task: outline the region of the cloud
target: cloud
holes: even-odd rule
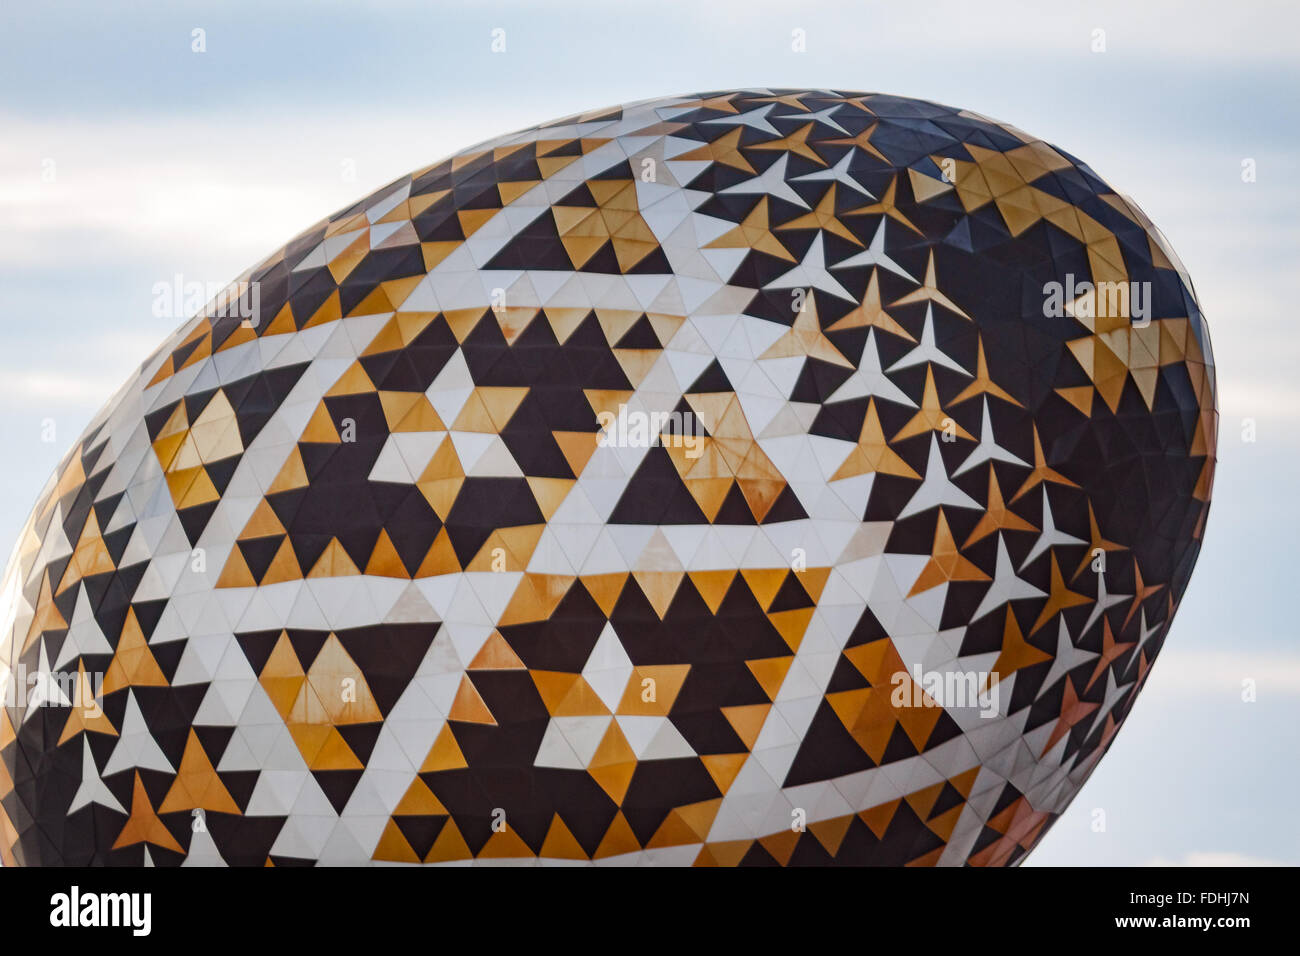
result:
[[[344,136],[337,115],[301,113],[289,124],[215,111],[185,118],[157,116],[100,121],[47,121],[0,114],[5,136],[0,148],[0,259],[7,267],[29,269],[67,263],[70,248],[115,262],[154,261],[161,270],[190,263],[219,263],[231,273],[210,278],[224,282],[287,239],[368,192],[416,168],[510,128],[507,120],[439,107],[445,122],[419,125],[401,112],[349,114]]]
[[[1230,851],[1190,851],[1179,859],[1173,860],[1157,857],[1142,863],[1148,867],[1273,867],[1289,865],[1282,862]]]
[[[163,335],[148,331],[118,331],[96,334],[74,334],[60,337],[55,347],[44,349],[18,347],[0,352],[0,408],[4,414],[21,416],[24,420],[34,411],[56,413],[61,417],[88,417],[118,390],[146,356],[160,344]]]
[[[1172,644],[1160,654],[1149,681],[1151,694],[1197,695],[1220,692],[1240,694],[1244,679],[1254,680],[1260,694],[1271,692],[1288,695],[1300,695],[1300,655],[1258,652],[1183,650]]]
[[[37,402],[54,406],[96,406],[103,403],[122,384],[120,375],[113,378],[63,374],[52,371],[26,371],[0,368],[0,402],[12,405]]]
[[[813,0],[793,7],[784,0],[719,0],[709,4],[689,4],[677,14],[684,22],[715,21],[720,29],[731,34],[748,22],[788,37],[791,27],[808,27],[810,48],[832,48],[837,55],[903,51],[951,52],[969,58],[974,50],[988,55],[1009,50],[1022,59],[1026,54],[1091,56],[1092,30],[1104,29],[1109,55],[1236,60],[1248,49],[1253,60],[1287,60],[1296,53],[1295,5],[1279,0],[1254,3],[1250,16],[1227,16],[1210,0],[1151,0],[1137,5],[1125,0],[1094,0],[1085,5],[1043,4],[1016,6],[971,4],[965,0],[935,0],[924,5],[848,5],[836,0]],[[558,6],[578,9],[593,5],[590,0],[571,0]]]
[[[1274,419],[1300,419],[1300,388],[1293,384],[1270,381],[1246,383],[1242,377],[1229,379],[1229,387],[1220,387],[1220,410],[1222,415]],[[1239,421],[1220,422],[1221,434],[1228,428],[1239,426]]]

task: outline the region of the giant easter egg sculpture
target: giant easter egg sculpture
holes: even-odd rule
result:
[[[1167,634],[1203,539],[1215,461],[1216,387],[1208,332],[1186,272],[1142,211],[1066,152],[973,113],[881,94],[759,90],[668,98],[583,114],[492,141],[398,180],[306,231],[239,280],[257,314],[212,305],[177,330],[97,416],[52,478],[13,552],[0,595],[6,706],[0,716],[0,854],[8,864],[545,861],[688,864],[1016,864],[1081,788],[1127,715]]]

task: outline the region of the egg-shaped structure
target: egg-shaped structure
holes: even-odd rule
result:
[[[6,705],[0,715],[0,854],[6,864],[583,862],[690,864],[1017,864],[1070,802],[1120,728],[1165,638],[1199,550],[1210,500],[1217,423],[1210,339],[1187,274],[1143,212],[1068,153],[977,114],[901,97],[816,90],[747,90],[665,98],[574,116],[485,143],[398,180],[300,234],[182,325],[93,420],[44,490],[6,568],[0,599]]]

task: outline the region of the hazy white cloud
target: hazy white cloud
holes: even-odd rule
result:
[[[1184,650],[1174,643],[1163,648],[1146,687],[1147,695],[1202,695],[1208,693],[1240,695],[1245,679],[1254,681],[1259,694],[1277,693],[1289,695],[1300,695],[1300,655],[1251,651],[1226,651]]]
[[[364,194],[414,169],[501,132],[498,119],[444,108],[438,122],[421,127],[407,115],[376,112],[350,117],[341,135],[338,116],[302,114],[290,124],[219,114],[198,115],[182,120],[164,117],[95,122],[41,122],[0,114],[5,136],[0,146],[0,261],[10,268],[32,268],[66,262],[70,245],[93,245],[100,255],[167,263],[240,263],[213,281],[227,280],[292,236]],[[42,177],[52,167],[53,182]]]
[[[35,405],[55,409],[71,409],[82,411],[97,409],[126,382],[126,374],[97,373],[72,374],[50,370],[25,370],[0,367],[0,403],[9,406]],[[117,362],[110,365],[116,369]]]
[[[689,34],[710,25],[724,43],[739,34],[770,34],[777,45],[787,44],[792,27],[808,29],[810,49],[859,55],[891,49],[909,57],[918,49],[969,54],[998,52],[1089,53],[1092,29],[1106,29],[1108,51],[1118,56],[1127,55],[1237,59],[1247,50],[1254,62],[1292,57],[1297,49],[1297,8],[1286,0],[1255,0],[1246,8],[1227,8],[1213,0],[1096,0],[1075,4],[1004,3],[979,5],[962,0],[930,0],[925,4],[866,4],[832,0],[806,0],[796,5],[784,0],[715,0],[707,4],[684,0],[662,0],[632,21],[640,32]],[[517,29],[522,38],[538,20],[536,0],[499,0],[487,7],[479,0],[440,0],[436,13],[447,24],[481,23],[483,35],[491,24]],[[600,0],[547,0],[544,18],[586,28],[577,41],[585,40],[593,28],[612,21],[629,26],[627,10]],[[429,10],[428,0],[386,0],[369,5],[366,13],[375,20],[408,22]],[[277,13],[260,0],[226,0],[221,12],[275,22]],[[213,20],[211,0],[170,0],[168,11]],[[144,22],[152,19],[151,10],[115,10],[114,22],[129,27],[134,15]],[[80,0],[65,5],[97,12],[102,6],[93,0]],[[348,5],[322,1],[323,12],[336,15]],[[20,8],[15,16],[33,16]]]
[[[1150,867],[1272,867],[1288,865],[1279,861],[1257,857],[1230,851],[1190,851],[1181,857],[1172,860],[1161,857],[1152,858],[1141,865]]]
[[[1292,57],[1296,50],[1297,7],[1283,0],[1263,0],[1246,9],[1228,10],[1210,0],[1144,0],[1094,0],[1086,4],[1021,4],[990,7],[958,0],[933,0],[923,6],[924,16],[917,16],[918,8],[908,4],[847,6],[834,0],[813,0],[792,6],[785,0],[720,0],[707,4],[690,4],[685,17],[716,21],[721,29],[735,29],[737,22],[761,23],[787,34],[793,26],[809,29],[809,44],[821,50],[873,52],[877,46],[969,54],[1011,50],[1020,55],[1091,55],[1092,30],[1106,30],[1107,53],[1117,56],[1190,57],[1238,60],[1246,49],[1255,62]],[[847,26],[866,21],[874,28],[864,32]],[[579,8],[591,6],[590,0],[576,0],[569,5]]]
[[[1250,382],[1246,377],[1233,375],[1229,380],[1229,388],[1220,381],[1220,410],[1223,417],[1232,421],[1221,421],[1221,429],[1236,428],[1240,424],[1237,417],[1248,417],[1291,420],[1300,419],[1300,387],[1292,383],[1274,382]]]
[[[50,372],[0,369],[0,401],[8,403],[34,402],[78,405],[86,403],[102,402],[121,382],[99,377],[67,375]]]
[[[162,341],[162,333],[115,331],[62,336],[42,349],[20,348],[0,350],[0,408],[6,411],[40,409],[89,416],[120,388],[139,365]]]

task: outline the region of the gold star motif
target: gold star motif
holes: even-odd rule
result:
[[[1064,682],[1064,692],[1060,714],[1052,734],[1043,750],[1040,754],[1040,758],[1045,755],[1079,722],[1098,708],[1100,703],[1081,702],[1069,679]]]
[[[1073,582],[1083,570],[1093,559],[1096,551],[1108,552],[1125,549],[1122,545],[1105,539],[1100,532],[1091,501],[1089,499],[1088,507],[1090,526],[1090,544],[1085,554],[1071,580]]]
[[[968,548],[974,543],[999,530],[1038,531],[1036,527],[1010,510],[1005,505],[993,464],[989,462],[989,485],[987,508],[965,543],[963,547]]]
[[[712,142],[704,144],[690,152],[677,157],[680,160],[701,160],[725,165],[753,174],[755,170],[745,157],[740,153],[740,138],[743,129],[739,126]]]
[[[919,574],[908,594],[909,598],[919,593],[952,581],[986,581],[990,578],[974,564],[962,556],[957,548],[941,507],[938,516],[930,559]]]
[[[59,747],[78,734],[89,730],[117,737],[118,732],[100,706],[100,700],[96,698],[85,670],[84,661],[79,659],[74,697],[65,724],[58,742]]]
[[[866,113],[875,115],[873,111],[864,103],[869,96],[865,94],[851,97],[846,97],[840,96],[823,98],[828,102],[838,102],[853,106]]]
[[[974,441],[974,437],[945,413],[940,405],[931,365],[927,364],[926,380],[921,407],[909,421],[890,441],[894,442],[930,431],[948,432],[951,428],[958,437]]]
[[[949,404],[955,405],[980,394],[987,394],[1022,408],[1022,404],[990,379],[988,371],[985,351],[981,336],[978,341],[977,370],[975,380],[967,385]]]
[[[829,145],[848,145],[874,156],[886,164],[892,165],[888,159],[871,143],[871,137],[877,128],[878,123],[873,123],[869,128],[859,133],[855,136],[836,139],[819,140]]]
[[[847,211],[845,215],[858,215],[881,214],[886,215],[900,223],[918,235],[922,235],[921,230],[908,220],[906,216],[898,210],[895,201],[896,187],[898,178],[896,175],[886,190],[884,195],[879,202],[863,206],[856,209]]]
[[[696,109],[707,109],[734,114],[738,112],[737,108],[731,101],[740,94],[733,92],[724,95],[698,100],[687,108]]]
[[[1011,499],[1012,504],[1035,486],[1045,481],[1052,482],[1075,488],[1079,487],[1075,482],[1071,481],[1046,465],[1039,435],[1035,423],[1033,427],[1034,449],[1034,465],[1033,469],[1018,492]]]
[[[835,208],[836,183],[832,183],[826,193],[818,203],[814,210],[778,226],[777,230],[802,229],[817,229],[829,232],[860,246],[862,242],[837,219]]]
[[[143,843],[156,845],[180,854],[185,852],[155,812],[137,769],[135,774],[132,803],[130,816],[113,845],[114,850],[133,845]]]
[[[1093,598],[1068,590],[1061,575],[1054,550],[1050,553],[1050,572],[1051,576],[1049,594],[1045,605],[1031,630],[1031,636],[1039,630],[1060,611],[1092,602]]]
[[[748,248],[765,253],[792,263],[797,261],[769,228],[768,196],[763,196],[756,205],[740,224],[708,244],[704,248]]]
[[[867,327],[874,327],[906,339],[913,343],[917,340],[883,309],[879,291],[878,270],[874,268],[861,304],[834,322],[826,331],[836,331]]]
[[[968,315],[938,288],[936,275],[934,251],[930,251],[925,277],[922,287],[891,303],[891,307],[902,305],[928,301],[936,303],[968,320],[972,321]]]
[[[1085,688],[1085,693],[1106,671],[1111,664],[1125,653],[1127,649],[1133,646],[1135,642],[1116,642],[1108,620],[1103,614],[1103,648],[1092,674]]]
[[[814,123],[807,123],[797,131],[779,139],[758,143],[746,148],[769,150],[778,150],[791,152],[815,162],[822,166],[826,165],[825,161],[807,144],[808,137],[813,128]]]
[[[1019,670],[1051,659],[1051,655],[1032,645],[1025,639],[1009,603],[1006,608],[1003,637],[999,655],[989,676],[988,684],[990,688],[1006,676]]]
[[[1147,597],[1151,596],[1163,588],[1165,584],[1145,585],[1136,557],[1135,555],[1133,560],[1135,579],[1135,592],[1132,603],[1123,625],[1126,629],[1135,614]]]
[[[787,94],[762,97],[756,97],[751,101],[755,103],[780,103],[790,108],[799,110],[807,113],[809,108],[802,103],[802,99],[803,93],[787,93]]]
[[[891,449],[884,436],[879,417],[874,405],[874,399],[870,399],[857,444],[833,476],[832,481],[869,473],[881,473],[916,479],[921,476],[911,468],[904,459]]]
[[[814,296],[806,296],[804,310],[795,313],[794,324],[761,355],[759,359],[766,359],[805,356],[849,368],[854,367],[825,336],[820,327]]]
[[[25,653],[44,631],[65,629],[69,626],[54,602],[51,590],[50,574],[48,567],[44,571],[36,607],[36,612],[31,621],[21,652]]]

